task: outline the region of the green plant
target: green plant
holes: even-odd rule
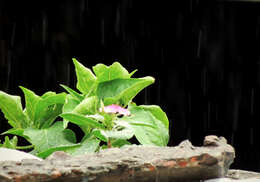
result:
[[[10,95],[1,91],[0,92],[0,108],[4,114],[5,118],[7,119],[12,128],[1,134],[10,134],[17,135],[23,137],[33,145],[25,146],[17,146],[17,138],[13,137],[10,141],[7,135],[3,144],[1,145],[4,147],[18,149],[33,149],[32,153],[44,157],[41,153],[45,152],[54,148],[71,149],[79,144],[75,144],[76,140],[75,135],[71,130],[63,128],[63,122],[61,121],[54,122],[58,116],[62,113],[62,109],[65,101],[66,95],[65,93],[56,94],[55,92],[48,92],[40,96],[37,95],[32,91],[23,87],[20,87],[24,93],[25,99],[25,109],[23,109],[21,102],[21,98],[17,96]]]
[[[138,106],[132,102],[133,98],[142,90],[153,83],[154,83],[154,77],[133,78],[132,77],[136,70],[130,73],[118,62],[113,63],[110,67],[103,64],[98,64],[93,67],[93,72],[89,69],[85,67],[75,59],[72,60],[75,66],[77,78],[77,89],[82,93],[78,93],[66,86],[62,85],[64,89],[68,91],[68,94],[63,109],[63,114],[61,114],[65,121],[65,126],[68,121],[78,125],[83,130],[86,135],[93,135],[103,142],[106,142],[108,147],[119,146],[130,143],[127,140],[135,136],[141,144],[147,144],[163,146],[167,145],[169,136],[168,133],[168,125],[169,123],[166,115],[159,106],[154,105],[146,106],[142,105]],[[125,114],[127,110],[129,113]]]
[[[27,147],[33,149],[32,153],[44,158],[53,152],[58,150],[62,150],[74,155],[97,151],[101,148],[118,147],[131,143],[127,141],[135,136],[140,144],[164,146],[168,143],[169,136],[168,132],[169,122],[166,115],[159,106],[153,105],[136,105],[133,101],[134,97],[141,91],[148,86],[155,82],[153,77],[131,78],[136,71],[129,73],[120,63],[116,62],[109,66],[102,64],[98,64],[93,67],[92,71],[84,66],[75,59],[73,59],[77,78],[76,91],[64,85],[60,85],[69,93],[67,94],[63,93],[57,94],[53,92],[48,92],[42,96],[38,96],[33,92],[23,87],[19,87],[23,90],[25,97],[25,104],[26,108],[22,109],[21,101],[19,96],[12,96],[0,91],[0,107],[12,128],[2,134],[13,134],[26,138],[32,145]],[[76,143],[75,133],[67,128],[69,122],[73,123],[79,126],[85,134],[82,140],[78,143]],[[16,137],[12,139],[6,138],[2,146],[18,149]],[[59,115],[64,121],[55,121]]]

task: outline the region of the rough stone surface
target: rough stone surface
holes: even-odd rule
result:
[[[35,156],[28,153],[27,153],[20,151],[12,149],[2,148],[0,148],[0,161],[20,161],[24,159],[32,159],[43,160]]]
[[[120,148],[107,149],[95,154],[91,154],[72,157],[63,152],[55,152],[44,161],[32,160],[22,160],[21,162],[7,161],[0,162],[0,182],[31,182],[35,181],[48,182],[96,182],[107,182],[111,181],[116,182],[125,182],[129,181],[138,182],[149,182],[153,181],[160,182],[168,181],[175,182],[179,181],[183,182],[202,181],[208,179],[223,177],[227,174],[230,165],[233,161],[235,154],[233,147],[227,144],[226,140],[222,137],[210,136],[206,136],[202,147],[195,147],[187,140],[175,147],[134,146],[130,146],[119,149]]]

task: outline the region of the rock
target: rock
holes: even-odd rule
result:
[[[67,160],[72,157],[73,156],[71,156],[65,152],[63,151],[57,151],[53,153],[48,157],[47,158],[46,160],[52,161],[55,160],[53,161],[58,160]]]
[[[43,160],[35,156],[28,153],[27,153],[20,151],[12,149],[4,148],[0,148],[0,161],[20,161],[24,159],[32,159]]]
[[[79,182],[83,181],[94,182],[107,182],[111,181],[116,182],[125,181],[146,182],[155,181],[162,182],[166,181],[177,182],[190,182],[223,177],[227,174],[230,164],[234,161],[235,153],[233,147],[227,144],[223,137],[207,136],[204,141],[205,146],[199,147],[195,147],[187,140],[183,141],[179,146],[173,147],[138,146],[134,145],[121,148],[113,148],[104,150],[98,153],[72,157],[62,152],[57,152],[44,161],[25,160],[20,163],[12,162],[0,162],[0,182],[22,181],[24,182],[35,181],[48,182],[46,181]]]
[[[229,170],[226,176],[233,179],[243,179],[256,178],[260,179],[260,173],[250,171],[240,170],[230,169],[232,170]]]
[[[240,170],[230,169],[227,174],[226,177],[227,178],[221,178],[206,180],[203,182],[260,182],[260,173],[248,171]]]
[[[212,179],[203,181],[206,182],[259,182],[260,180],[260,178],[256,178],[242,179],[238,179],[224,178],[219,178],[217,179]]]

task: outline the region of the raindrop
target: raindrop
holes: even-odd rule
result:
[[[199,31],[198,40],[197,53],[197,58],[200,58],[201,48],[202,32],[201,28]]]
[[[15,38],[16,28],[16,23],[15,21],[12,28],[11,41],[11,46],[13,49],[14,45]]]
[[[188,96],[188,112],[191,113],[191,93],[189,91]]]
[[[7,75],[6,86],[5,90],[7,91],[9,87],[11,72],[11,67],[12,55],[12,51],[10,50],[8,51],[8,55],[7,70]]]
[[[254,130],[251,126],[250,131],[250,144],[251,146],[254,145]]]
[[[233,130],[236,131],[237,129],[238,121],[239,107],[239,98],[235,98],[234,103],[233,118]]]
[[[89,2],[90,1],[86,0],[86,11],[90,10],[89,9]]]
[[[116,14],[115,29],[115,33],[118,38],[120,31],[120,11],[118,6]]]
[[[207,127],[210,128],[210,123],[211,109],[211,104],[212,103],[208,102],[208,106],[207,117]]]
[[[105,29],[104,22],[104,18],[102,18],[101,21],[101,43],[104,47],[105,43]]]
[[[44,47],[46,45],[47,35],[47,27],[48,25],[47,16],[45,12],[43,12],[42,15],[42,43]]]
[[[80,5],[80,25],[82,26],[84,23],[84,18],[85,4],[85,0],[81,0]]]
[[[254,88],[252,88],[251,93],[251,98],[250,111],[251,115],[253,115],[254,111],[253,112],[254,107],[253,109],[254,103]]]
[[[205,66],[202,71],[202,73],[201,78],[202,76],[201,80],[203,91],[203,95],[205,96],[207,92],[207,87],[208,87],[207,83],[208,85],[207,79],[208,75],[207,74],[207,69]]]
[[[165,49],[161,48],[161,64],[165,64],[165,61],[164,50]]]

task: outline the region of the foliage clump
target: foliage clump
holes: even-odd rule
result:
[[[169,136],[168,132],[169,124],[168,118],[159,106],[155,105],[136,105],[133,101],[134,97],[141,91],[148,86],[155,82],[154,78],[149,76],[140,78],[134,78],[132,77],[136,70],[130,73],[123,67],[120,63],[116,62],[109,66],[102,64],[95,65],[91,70],[80,63],[75,59],[73,59],[77,78],[76,91],[64,85],[60,85],[68,92],[64,93],[47,92],[41,96],[36,95],[33,91],[20,86],[24,94],[25,100],[25,108],[22,108],[21,99],[19,96],[10,95],[4,92],[0,91],[0,109],[1,109],[12,128],[2,134],[13,134],[24,138],[33,145],[26,146],[17,146],[17,138],[15,135],[11,140],[6,136],[4,142],[0,146],[9,148],[20,149],[32,148],[31,153],[43,158],[55,151],[62,150],[74,155],[97,151],[101,149],[113,147],[120,147],[124,145],[130,145],[129,139],[136,137],[140,144],[149,145],[166,146],[168,142]],[[69,122],[76,124],[83,130],[84,136],[78,144],[76,141],[76,136],[74,132],[66,127]],[[62,118],[58,122],[56,118]]]

